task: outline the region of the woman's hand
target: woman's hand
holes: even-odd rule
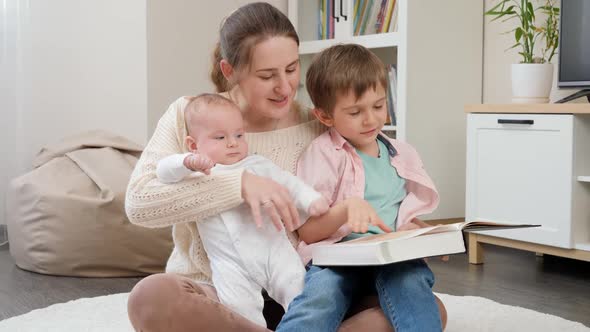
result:
[[[293,231],[295,225],[299,224],[299,214],[288,191],[282,186],[270,179],[255,175],[245,171],[242,176],[242,196],[245,201],[251,208],[253,217],[257,226],[262,228],[262,222],[261,209],[270,217],[277,230],[281,231],[283,223],[288,231]]]
[[[381,219],[377,214],[369,203],[363,199],[354,197],[353,197],[346,200],[346,205],[347,223],[351,228],[353,232],[360,233],[367,233],[369,225],[377,226],[386,233],[393,231]]]

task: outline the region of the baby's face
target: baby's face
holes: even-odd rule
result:
[[[191,132],[196,133],[195,138],[197,146],[197,152],[208,156],[213,162],[225,165],[233,164],[243,159],[248,154],[248,146],[244,136],[243,121],[241,113],[237,108],[229,107],[225,105],[210,105],[209,107],[218,109],[203,110],[196,120],[198,123],[195,128],[191,128]]]

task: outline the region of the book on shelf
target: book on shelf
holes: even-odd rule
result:
[[[379,17],[379,14],[381,11],[383,1],[381,0],[374,0],[372,5],[371,10],[368,14],[366,28],[365,26],[364,32],[363,30],[360,35],[373,34],[377,33],[377,29]]]
[[[355,0],[353,7],[353,34],[356,36],[362,35],[396,31],[396,26],[395,22],[397,13],[398,1],[394,0]]]
[[[541,225],[523,224],[513,224],[493,222],[484,222],[476,221],[470,222],[456,223],[382,234],[371,235],[345,242],[327,245],[320,245],[312,249],[312,261],[314,265],[327,266],[349,266],[382,265],[421,258],[454,254],[467,252],[462,231],[494,230],[533,227],[537,227]]]
[[[383,24],[380,32],[391,32],[390,27],[391,20],[393,13],[394,8],[396,1],[397,0],[388,0],[387,3],[387,7],[385,10],[385,15]]]
[[[335,29],[334,24],[333,8],[334,4],[332,0],[320,0],[318,3],[318,40],[333,39],[334,37],[334,33]]]
[[[398,16],[399,10],[398,1],[395,2],[393,10],[391,16],[391,20],[388,26],[388,30],[386,31],[391,32],[398,31]]]
[[[395,126],[397,123],[397,118],[395,113],[397,108],[397,73],[395,65],[387,65],[387,74],[388,72],[387,79],[389,88],[387,92],[387,100],[388,120],[387,124]]]

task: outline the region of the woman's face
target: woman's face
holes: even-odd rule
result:
[[[272,37],[255,45],[252,50],[250,65],[239,72],[239,87],[248,105],[248,112],[255,116],[273,119],[282,119],[288,114],[294,99],[299,82],[300,68],[297,42],[287,37]]]

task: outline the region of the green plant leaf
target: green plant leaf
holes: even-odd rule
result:
[[[558,46],[559,32],[559,15],[560,9],[555,7],[558,0],[536,0],[544,3],[540,6],[536,4],[534,6],[532,0],[492,0],[494,1],[500,1],[484,14],[495,17],[490,21],[499,21],[504,22],[517,19],[519,23],[512,25],[518,27],[502,33],[503,34],[512,34],[516,43],[506,50],[520,47],[521,49],[519,53],[522,57],[522,63],[527,63],[543,61],[550,61]],[[543,14],[543,19],[537,22],[537,10]]]
[[[503,1],[499,3],[486,12],[485,15],[494,15],[492,14],[487,14],[493,12],[494,12],[506,2],[508,1]]]
[[[506,50],[508,50],[513,49],[521,45],[519,44],[521,43],[517,43],[513,45]],[[522,52],[519,52],[519,54],[522,54]]]
[[[525,18],[527,23],[530,24],[533,22],[533,18],[530,12],[526,11],[528,12],[525,12]]]
[[[520,40],[524,32],[523,31],[519,26],[515,31],[515,40],[518,42],[520,42]]]
[[[503,17],[509,15],[513,15],[517,13],[513,11],[506,11],[504,12],[497,12],[496,15],[498,15],[489,22],[491,22],[495,21]]]
[[[535,11],[531,2],[529,1],[527,1],[527,9],[528,13],[530,13],[532,21],[530,22],[534,21],[535,17]]]

